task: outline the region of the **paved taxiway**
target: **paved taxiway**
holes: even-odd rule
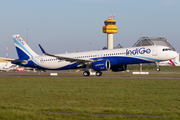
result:
[[[153,75],[155,76],[151,75],[133,75],[129,73],[129,76],[128,74],[116,73],[114,74],[116,75],[111,75],[115,73],[110,72],[105,72],[105,74],[104,74],[100,77],[95,76],[93,75],[94,76],[84,77],[82,74],[82,72],[77,72],[79,73],[76,72],[64,71],[49,71],[45,72],[41,73],[43,72],[0,72],[0,77],[48,77],[65,78],[113,78],[130,79],[179,79],[180,81],[180,76],[176,76],[177,73],[172,73],[168,73],[170,76],[164,76],[164,74],[167,74],[167,73],[162,73],[161,72],[159,76]],[[50,73],[58,73],[58,76],[50,76]],[[172,74],[174,75],[172,75],[170,74]]]

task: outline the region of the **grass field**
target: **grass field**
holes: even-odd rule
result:
[[[39,78],[13,77],[0,77],[0,119],[5,119],[9,120],[20,119],[32,120],[37,119],[39,120],[44,119],[108,119],[180,119],[180,80],[146,79],[122,79],[82,78],[47,78],[43,77]],[[139,116],[135,117],[111,116],[100,116],[88,115],[85,113],[110,114],[135,115],[151,115],[148,117]],[[74,115],[60,114],[61,113],[79,113]],[[161,117],[154,118],[152,117],[159,115]]]

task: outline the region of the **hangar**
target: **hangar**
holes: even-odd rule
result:
[[[162,37],[141,37],[133,46],[133,47],[142,46],[158,45],[161,45],[166,46],[170,48],[174,51],[176,51],[174,47],[168,42],[166,38]]]
[[[157,45],[161,45],[169,47],[171,50],[176,51],[176,50],[167,40],[167,38],[161,37],[141,37],[133,46],[133,47],[144,46]],[[179,52],[179,57],[178,55],[175,59],[171,60],[176,63],[177,66],[180,66],[180,62],[179,64],[180,58],[180,54]],[[160,62],[159,65],[161,66],[166,65],[170,65],[166,62]]]

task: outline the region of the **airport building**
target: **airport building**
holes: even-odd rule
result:
[[[166,38],[162,37],[141,37],[133,46],[133,47],[144,46],[157,45],[161,45],[166,46],[170,48],[174,51],[176,51],[174,47],[168,42]]]
[[[119,43],[117,46],[118,47],[113,47],[113,49],[116,49],[123,48],[123,45],[122,47]],[[104,46],[102,50],[104,50],[108,49],[106,46],[105,47]]]
[[[105,32],[107,35],[107,49],[113,49],[113,34],[118,32],[118,27],[116,26],[116,22],[114,14],[113,16],[108,16],[108,20],[105,20],[104,22],[105,26],[103,26],[102,30],[104,34]]]

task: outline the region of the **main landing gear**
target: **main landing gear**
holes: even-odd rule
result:
[[[101,71],[97,71],[96,74],[96,76],[102,76],[102,72]]]
[[[102,76],[102,72],[100,71],[93,72],[85,71],[84,70],[83,75],[87,77],[87,76],[92,75],[96,74],[94,75],[98,76]]]
[[[84,71],[83,74],[85,76],[89,76],[90,74],[90,72],[88,71]]]

